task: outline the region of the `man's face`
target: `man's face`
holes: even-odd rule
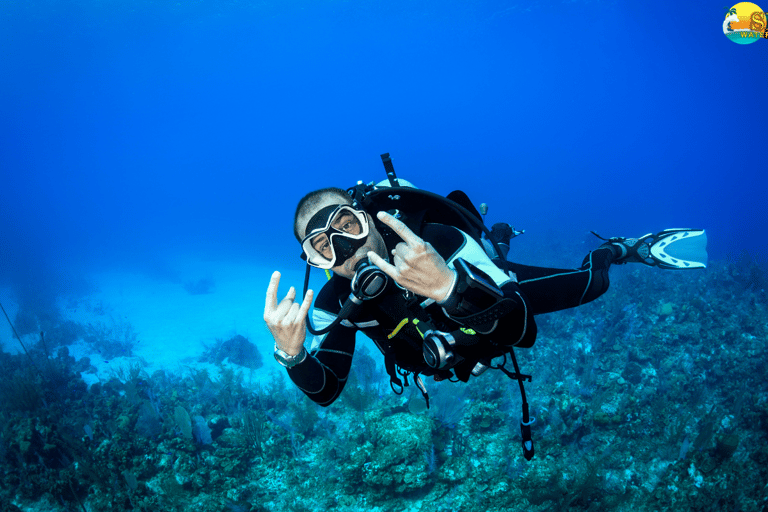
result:
[[[372,251],[387,260],[386,249],[383,239],[376,229],[370,216],[366,214],[368,218],[369,232],[364,245],[357,250],[352,257],[338,265],[329,269],[339,275],[350,279],[355,275],[355,264],[367,257],[368,252]],[[340,231],[354,235],[359,234],[362,228],[356,217],[350,213],[343,212],[332,220],[331,226]],[[315,208],[306,211],[299,219],[299,233],[306,233],[306,227],[312,217],[325,207],[342,204],[336,197],[328,197],[317,204]],[[328,259],[332,258],[332,250],[327,235],[323,233],[316,236],[310,242],[316,251]]]

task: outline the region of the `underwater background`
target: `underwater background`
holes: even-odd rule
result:
[[[634,2],[390,1],[3,1],[0,7],[0,302],[8,318],[0,316],[0,511],[303,511],[702,510],[759,511],[768,508],[768,417],[767,184],[768,40],[737,46],[721,32],[728,6],[709,0],[688,4]],[[351,379],[338,402],[323,410],[294,388],[272,356],[273,341],[262,320],[266,287],[273,270],[282,271],[281,292],[302,285],[304,268],[291,227],[295,204],[309,190],[385,179],[379,154],[390,152],[398,176],[442,196],[458,188],[489,208],[486,223],[508,222],[526,233],[512,242],[510,260],[535,265],[574,267],[601,242],[593,236],[636,236],[677,226],[707,229],[710,266],[703,271],[672,272],[635,265],[613,267],[609,292],[581,308],[537,317],[540,338],[532,349],[516,351],[529,385],[536,457],[526,463],[520,449],[518,384],[493,370],[466,384],[428,382],[433,406],[426,410],[420,393],[392,394],[380,354],[359,335]],[[315,270],[311,284],[318,290],[326,276]]]

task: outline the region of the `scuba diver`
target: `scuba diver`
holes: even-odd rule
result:
[[[317,404],[328,407],[343,391],[350,371],[358,330],[372,340],[383,354],[392,389],[400,395],[410,376],[429,404],[429,397],[422,376],[466,382],[491,368],[500,370],[519,383],[523,409],[521,424],[524,457],[529,460],[534,456],[530,427],[535,420],[529,416],[523,382],[532,378],[521,373],[513,348],[531,348],[538,334],[534,315],[575,307],[599,298],[609,287],[608,270],[612,264],[636,262],[668,269],[706,267],[706,236],[704,230],[674,229],[637,238],[610,238],[588,254],[578,269],[560,269],[529,266],[505,261],[510,239],[520,233],[507,224],[497,224],[490,232],[467,196],[458,190],[445,197],[418,189],[396,177],[388,153],[382,156],[389,181],[344,189],[326,188],[310,192],[299,201],[294,218],[294,232],[307,265],[303,299],[292,286],[283,298],[278,300],[279,271],[273,273],[267,289],[264,319],[275,340],[275,359],[286,369],[293,383]],[[311,322],[308,315],[315,293],[307,289],[310,266],[326,270],[330,279],[318,293]],[[307,329],[314,335],[308,348],[304,346]],[[504,367],[510,359],[515,371]]]

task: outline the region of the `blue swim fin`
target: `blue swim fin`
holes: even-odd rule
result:
[[[607,244],[619,249],[620,253],[613,262],[620,263],[637,262],[666,269],[697,269],[706,268],[708,257],[706,250],[707,241],[705,229],[674,228],[665,230],[655,234],[650,233],[638,238],[611,238],[607,240]]]

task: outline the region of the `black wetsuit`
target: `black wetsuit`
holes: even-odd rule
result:
[[[500,319],[494,330],[486,335],[469,335],[464,338],[464,344],[455,351],[464,360],[452,368],[452,372],[429,368],[423,360],[422,336],[428,327],[451,332],[460,327],[433,301],[417,296],[391,283],[382,295],[364,303],[355,315],[334,328],[323,337],[314,337],[307,359],[287,371],[290,378],[312,400],[325,407],[337,399],[346,384],[354,353],[356,331],[361,331],[372,340],[384,354],[388,372],[392,379],[394,365],[413,374],[434,375],[439,380],[453,375],[466,382],[476,363],[502,354],[511,347],[531,348],[537,335],[534,315],[577,306],[595,299],[608,289],[608,269],[613,258],[612,248],[601,248],[590,253],[580,269],[566,270],[527,266],[508,262],[509,271],[515,272],[518,282],[514,282],[493,264],[479,244],[466,234],[454,227],[427,223],[416,234],[432,245],[451,267],[454,259],[460,257],[489,274],[514,305],[512,312]],[[312,323],[319,329],[329,325],[336,317],[350,292],[350,281],[335,274],[317,295]],[[388,252],[401,240],[383,233]]]

